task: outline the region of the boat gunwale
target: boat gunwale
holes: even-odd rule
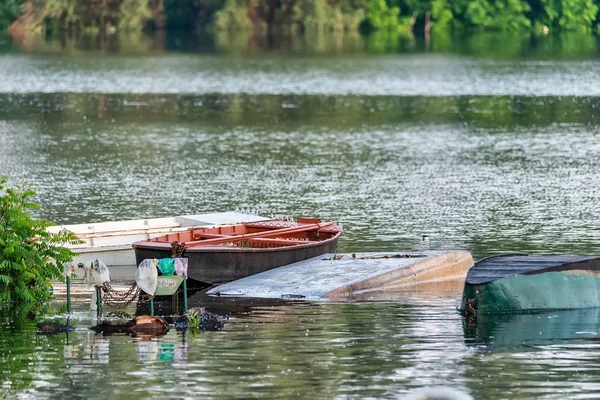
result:
[[[338,240],[342,233],[341,229],[331,237],[323,240],[315,241],[300,241],[296,244],[280,247],[253,248],[232,246],[216,245],[208,245],[185,248],[185,252],[201,253],[206,252],[252,252],[265,252],[288,251],[295,249],[314,247],[334,241]],[[172,250],[171,242],[145,241],[140,241],[132,243],[132,248],[163,250]]]
[[[189,229],[208,228],[241,223],[252,223],[270,220],[266,218],[252,214],[247,214],[234,211],[226,211],[221,212],[198,214],[190,214],[171,216],[113,221],[101,221],[71,224],[66,225],[62,224],[52,225],[46,228],[50,233],[57,233],[63,230],[71,231],[80,238],[84,239],[105,237],[106,236],[131,236],[133,235],[161,233],[167,234],[171,232],[185,231]],[[252,219],[246,222],[208,222],[208,219],[213,218],[218,215],[224,216],[236,214],[260,218],[258,219]]]
[[[560,256],[556,255],[540,255],[518,254],[507,254],[505,255],[501,255],[493,256],[482,259],[475,263],[473,267],[469,271],[465,280],[465,285],[478,286],[489,284],[502,279],[520,275],[534,275],[543,274],[549,272],[558,272],[578,270],[587,271],[600,271],[600,256],[588,256],[564,255]],[[538,268],[520,272],[510,272],[502,276],[486,277],[482,282],[473,282],[471,274],[480,263],[491,258],[502,257],[516,257],[514,256],[547,258],[550,259],[553,257],[587,257],[576,261],[558,261],[554,264],[550,266],[542,266]],[[581,268],[581,264],[589,263],[595,260],[597,261],[596,267]]]

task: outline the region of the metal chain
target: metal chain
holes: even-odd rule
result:
[[[131,304],[140,294],[140,289],[135,282],[133,283],[130,288],[126,291],[121,292],[114,289],[111,286],[108,282],[105,282],[102,288],[105,294],[103,297],[103,302],[109,306],[117,309],[124,308]]]
[[[172,251],[171,252],[171,257],[174,258],[180,258],[185,250],[185,243],[176,241],[173,241],[171,244]]]

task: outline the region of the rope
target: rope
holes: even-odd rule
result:
[[[155,296],[147,294],[143,294],[139,297],[141,297],[141,301],[144,303],[150,302]]]
[[[477,306],[475,300],[476,299],[469,299],[467,302],[463,311],[463,315],[467,323],[467,324],[472,325],[474,324],[477,314]]]

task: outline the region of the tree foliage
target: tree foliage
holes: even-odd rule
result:
[[[252,28],[252,22],[248,15],[248,8],[244,1],[234,0],[227,0],[223,8],[216,12],[214,20],[214,24],[217,29],[224,30],[246,30]]]
[[[51,279],[62,279],[62,265],[72,260],[74,253],[63,245],[67,243],[78,243],[77,239],[73,233],[65,231],[55,234],[49,232],[45,229],[53,224],[43,219],[36,219],[31,215],[30,210],[39,209],[39,205],[32,202],[30,198],[36,194],[33,190],[19,185],[9,185],[6,177],[0,177],[0,308],[31,308],[35,309],[51,298]]]
[[[260,29],[273,26],[293,26],[305,30],[349,30],[364,26],[374,29],[387,29],[407,26],[406,21],[414,15],[418,16],[418,28],[423,28],[426,13],[431,13],[433,28],[437,30],[455,29],[466,30],[515,31],[545,27],[550,30],[589,31],[597,27],[599,0],[198,0],[176,2],[177,7],[165,6],[165,13],[169,26],[175,26],[182,20],[181,9],[186,8],[186,14],[207,25],[211,25],[219,30],[233,30]]]
[[[118,31],[139,31],[150,28],[213,29],[219,31],[277,32],[282,31],[357,31],[361,27],[377,30],[393,31],[411,26],[417,31],[431,27],[437,31],[453,30],[472,31],[520,31],[533,29],[537,31],[576,31],[587,32],[598,30],[600,0],[92,0],[0,0],[0,28],[12,22],[12,33],[59,31],[108,34]],[[427,24],[431,15],[431,25]]]
[[[495,30],[503,31],[524,29],[531,27],[531,21],[525,16],[531,9],[529,5],[525,0],[480,0],[470,2],[466,8],[465,19],[467,24],[480,29]]]
[[[562,0],[562,7],[560,15],[558,19],[558,25],[565,30],[575,30],[588,31],[592,29],[592,27],[596,20],[598,12],[598,6],[591,0]]]
[[[0,0],[0,30],[3,30],[9,27],[17,18],[21,13],[21,0]]]
[[[399,25],[400,8],[397,6],[390,6],[386,0],[369,0],[366,16],[366,22],[372,27],[376,29],[397,29]]]
[[[118,30],[125,31],[141,31],[153,18],[152,6],[154,2],[150,0],[112,0],[96,1],[74,0],[29,0],[21,3],[21,13],[13,25],[11,30],[19,32],[25,31],[30,32],[43,33],[47,31],[66,31],[82,33],[101,33],[108,34]],[[4,1],[13,3],[17,0],[0,0],[0,10]]]

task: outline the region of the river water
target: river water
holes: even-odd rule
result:
[[[184,43],[169,38],[113,47],[56,42],[18,43],[0,36],[0,172],[14,182],[26,182],[37,191],[42,216],[59,224],[166,216],[235,209],[277,216],[315,216],[343,223],[345,231],[339,243],[340,252],[363,251],[466,249],[477,258],[510,251],[537,254],[600,254],[600,180],[600,64],[595,37],[530,39],[491,37],[450,44],[394,42],[383,45],[361,38],[309,47],[306,42],[251,46],[219,41]],[[78,327],[68,335],[38,336],[34,324],[3,321],[0,325],[0,395],[9,398],[276,398],[397,398],[422,386],[445,385],[465,391],[477,399],[600,398],[598,310],[489,318],[466,327],[455,309],[460,299],[460,286],[443,291],[403,294],[352,303],[245,304],[220,311],[231,315],[223,331],[192,334],[172,331],[162,338],[147,340],[125,336],[98,337],[86,328],[95,322],[82,301],[70,321]],[[65,321],[58,303],[53,306],[56,321]]]

